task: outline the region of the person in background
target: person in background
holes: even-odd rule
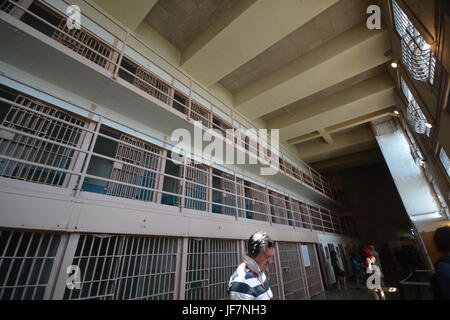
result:
[[[376,259],[373,255],[372,251],[368,248],[364,248],[362,249],[363,261],[363,267],[367,276],[366,281],[366,285],[368,285],[367,282],[368,278],[376,272],[378,268],[375,263],[376,263]],[[375,301],[376,300],[385,300],[385,295],[381,287],[381,286],[378,288],[369,289]],[[381,279],[382,275],[380,273],[380,286],[381,284]]]
[[[361,288],[361,283],[362,279],[364,279],[362,272],[363,272],[362,263],[362,258],[360,254],[356,251],[355,250],[352,254],[351,261],[353,271],[355,276],[356,288],[359,289]]]
[[[337,283],[337,291],[341,291],[342,286],[345,290],[347,290],[346,277],[345,271],[337,257],[336,251],[331,251],[330,255],[331,257],[331,261]]]
[[[376,260],[375,265],[376,265],[380,268],[380,272],[382,269],[381,264],[380,257],[379,253],[375,250],[375,246],[374,245],[370,245],[370,247],[369,247],[371,251],[373,256],[374,256]]]
[[[238,266],[236,270],[231,276],[229,282],[229,292],[231,300],[271,300],[273,296],[271,289],[269,286],[265,272],[272,261],[275,251],[273,242],[267,234],[266,232],[260,231],[252,235],[247,242],[247,253],[243,258],[243,262]]]
[[[438,250],[443,254],[442,258],[436,262],[435,267],[435,274],[432,279],[431,284],[432,289],[434,293],[434,298],[438,300],[450,300],[450,227],[447,226],[436,229],[434,236],[434,240]]]

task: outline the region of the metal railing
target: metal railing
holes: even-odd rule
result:
[[[113,32],[107,31],[118,45],[113,46],[83,27],[80,31],[75,29],[69,30],[64,24],[66,17],[48,4],[40,1],[34,1],[33,5],[44,8],[58,19],[58,23],[53,24],[46,20],[28,7],[28,9],[10,0],[4,0],[0,8],[9,8],[13,5],[16,10],[22,11],[22,16],[27,15],[27,22],[32,25],[31,20],[38,24],[45,25],[45,31],[47,35],[98,66],[110,74],[113,79],[127,81],[150,96],[179,111],[181,116],[188,120],[201,121],[205,129],[212,128],[219,130],[222,136],[237,147],[247,151],[257,157],[268,158],[270,142],[266,149],[249,137],[236,130],[232,130],[232,135],[227,134],[227,129],[239,129],[234,125],[238,123],[240,128],[256,129],[253,125],[235,110],[229,107],[219,99],[209,93],[212,98],[206,98],[193,90],[194,86],[206,91],[203,86],[161,56],[149,46],[88,2],[85,4],[95,10],[123,32],[123,36],[119,36]],[[298,164],[288,161],[286,155],[296,159],[280,145],[282,151],[278,154],[283,163],[283,168],[281,172],[297,181],[308,185],[326,196],[338,201],[340,200],[337,191],[325,178],[301,160]],[[166,66],[163,72],[171,76],[171,84],[127,54],[127,47],[146,61],[151,61],[157,68],[161,68],[161,60]],[[194,95],[207,102],[215,108],[211,100],[217,101],[221,105],[229,110],[227,116],[230,122],[223,118],[194,99]],[[181,83],[188,90],[188,94],[181,92],[174,82]],[[175,69],[178,77],[166,71],[168,69]],[[149,55],[158,57],[157,63],[148,58]],[[267,137],[257,136],[259,141]],[[148,51],[148,55],[142,54],[143,50]],[[8,9],[4,12],[12,11]],[[135,50],[137,46],[140,50]]]
[[[0,120],[0,177],[20,180],[74,190],[74,197],[79,197],[82,192],[92,192],[114,197],[150,202],[203,212],[220,214],[270,223],[312,230],[339,233],[344,230],[338,223],[330,225],[331,217],[336,215],[328,209],[298,201],[292,195],[276,191],[267,185],[254,183],[252,179],[216,165],[201,164],[189,161],[195,156],[187,153],[180,163],[172,161],[173,146],[88,110],[90,116],[84,118],[13,90],[0,87],[0,99],[3,109],[4,118]],[[125,132],[130,131],[149,139],[141,140]],[[110,127],[111,123],[123,128],[123,132]]]

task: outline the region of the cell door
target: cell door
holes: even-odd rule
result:
[[[330,277],[329,270],[327,264],[326,258],[324,252],[324,248],[322,244],[318,244],[317,246],[318,256],[320,267],[320,269],[324,286],[326,289],[330,289],[332,286],[331,275]]]
[[[120,140],[124,143],[119,143],[117,147],[115,158],[122,161],[130,164],[130,165],[119,162],[115,162],[111,174],[110,179],[132,185],[136,185],[136,187],[115,183],[109,183],[107,189],[107,194],[113,196],[148,201],[155,201],[156,197],[155,192],[144,188],[156,189],[157,179],[158,172],[161,166],[161,156],[162,150],[146,142],[125,135],[121,135]]]
[[[301,257],[299,253],[298,243],[278,242],[280,262],[282,273],[284,292],[286,300],[301,300],[306,299],[306,290],[304,285],[304,281],[302,271]]]
[[[185,194],[185,208],[197,210],[206,211],[208,207],[207,203],[209,191],[207,187],[209,184],[209,169],[206,165],[200,164],[187,164],[185,170],[186,174],[185,181],[186,179]],[[181,171],[184,167],[180,167]]]

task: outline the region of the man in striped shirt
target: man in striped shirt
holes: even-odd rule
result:
[[[269,300],[273,298],[273,295],[266,277],[265,272],[272,261],[275,251],[273,246],[273,242],[269,237],[266,232],[259,231],[250,237],[247,244],[247,254],[243,256],[243,261],[238,267],[231,277],[229,283],[230,300]]]

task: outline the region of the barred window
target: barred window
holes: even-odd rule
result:
[[[439,154],[439,158],[441,162],[445,169],[448,176],[449,178],[450,176],[450,161],[448,156],[442,147]]]
[[[432,86],[434,82],[436,59],[429,45],[425,40],[420,33],[414,26],[405,13],[400,7],[395,0],[392,0],[392,4],[393,8],[395,29],[401,38],[402,54],[402,62],[415,80],[424,81],[428,81]]]
[[[424,114],[411,92],[405,80],[401,76],[401,85],[402,91],[405,97],[408,102],[407,113],[407,117],[408,121],[417,133],[421,134],[425,134],[430,137],[430,129],[427,125],[427,120]]]

